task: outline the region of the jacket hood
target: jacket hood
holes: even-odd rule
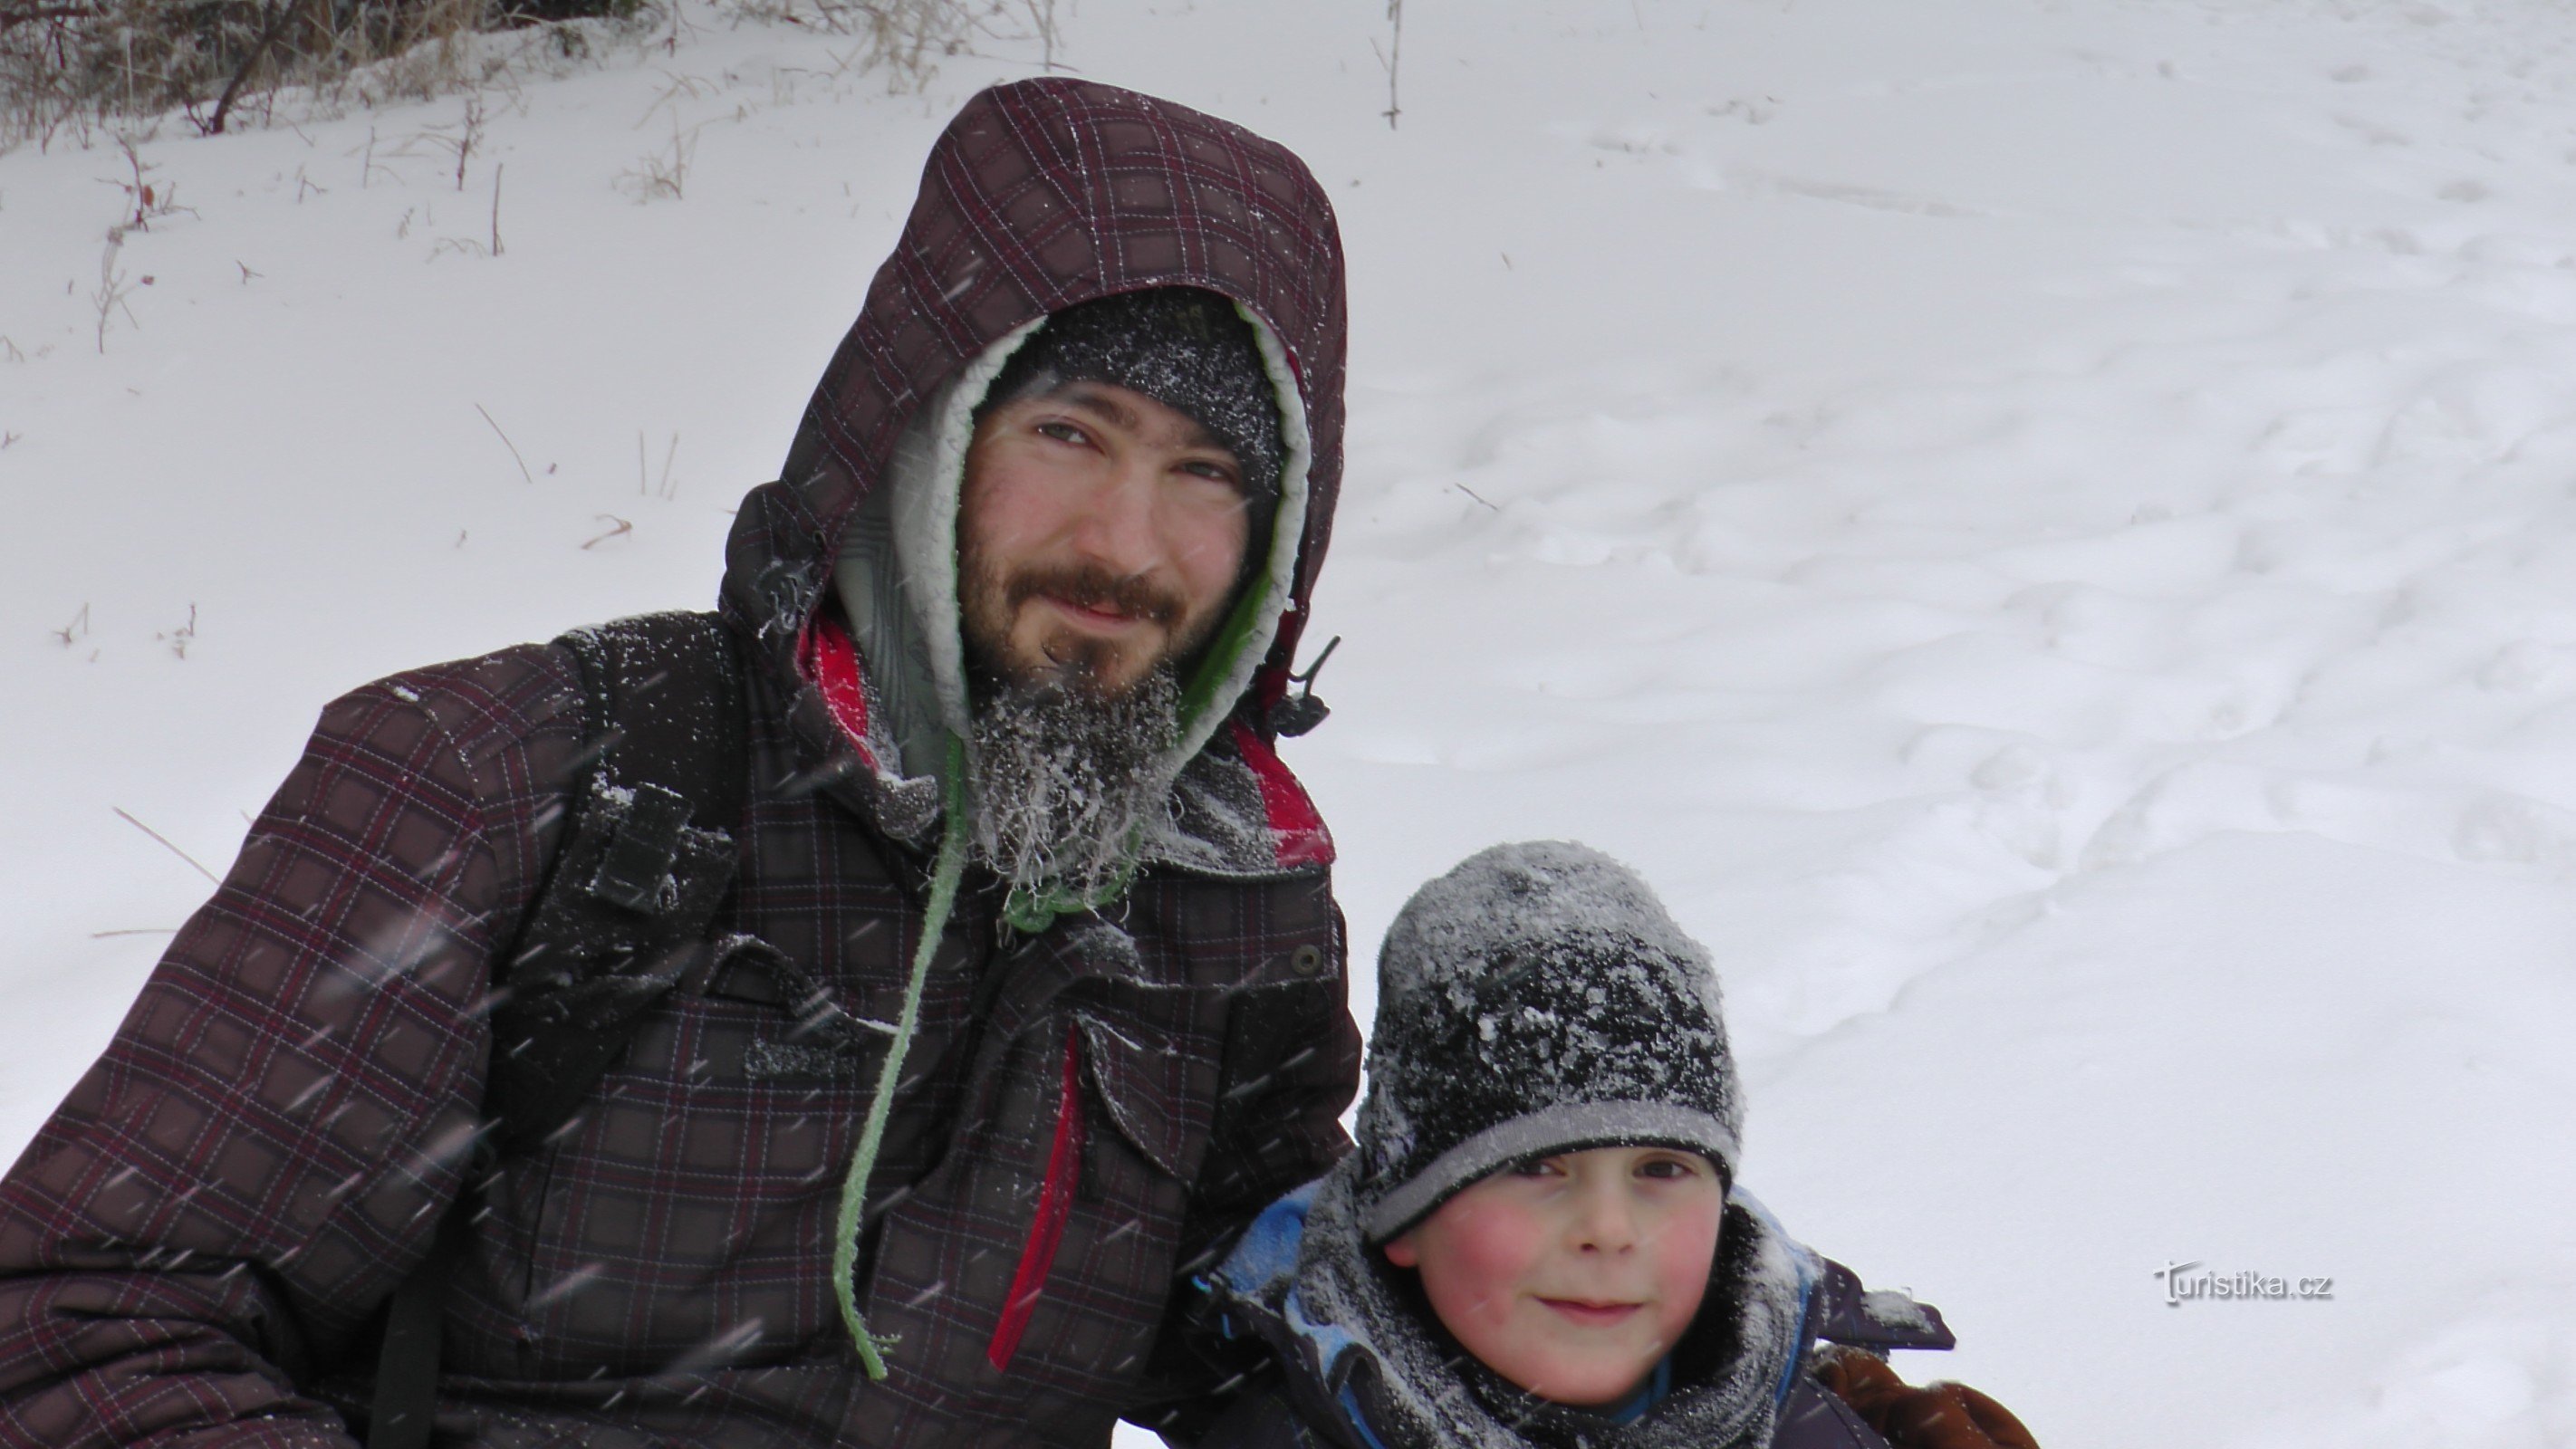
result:
[[[1899,1293],[1864,1292],[1854,1274],[1791,1239],[1763,1207],[1739,1187],[1730,1193],[1718,1257],[1700,1315],[1670,1359],[1670,1387],[1644,1417],[1623,1424],[1538,1400],[1482,1370],[1426,1318],[1427,1308],[1365,1243],[1353,1194],[1353,1159],[1272,1206],[1249,1228],[1224,1262],[1203,1280],[1225,1333],[1264,1340],[1282,1370],[1284,1394],[1300,1419],[1333,1443],[1384,1449],[1453,1444],[1475,1449],[1571,1449],[1754,1449],[1774,1443],[1774,1429],[1804,1390],[1809,1350],[1819,1338],[1883,1352],[1890,1348],[1949,1348],[1953,1341],[1936,1311]]]
[[[1304,164],[1282,146],[1189,108],[1100,84],[1050,77],[991,88],[970,99],[933,146],[911,214],[804,412],[781,478],[746,497],[729,540],[721,607],[752,640],[768,673],[797,696],[790,718],[822,786],[869,794],[898,834],[916,835],[936,801],[887,799],[902,769],[860,769],[797,653],[818,618],[846,539],[865,515],[929,511],[929,520],[895,518],[893,531],[948,546],[946,590],[928,589],[916,662],[940,722],[953,729],[962,703],[953,593],[954,484],[974,406],[1010,351],[1050,314],[1082,301],[1154,287],[1191,286],[1229,298],[1253,325],[1276,382],[1290,458],[1277,535],[1235,622],[1225,668],[1203,683],[1183,743],[1192,756],[1231,719],[1267,743],[1266,708],[1281,696],[1327,542],[1341,475],[1346,324],[1343,259],[1331,203]],[[893,483],[907,474],[925,480],[912,501]]]

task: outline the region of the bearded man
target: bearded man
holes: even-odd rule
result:
[[[1224,1385],[1168,1319],[1176,1285],[1268,1201],[1332,1163],[1358,1072],[1328,834],[1272,748],[1340,474],[1343,276],[1331,207],[1295,156],[1220,120],[1103,86],[1043,79],[979,94],[936,143],[914,211],[804,417],[782,480],[751,491],[733,528],[718,613],[637,620],[379,681],[335,702],[214,899],[180,933],[113,1042],[0,1185],[0,1442],[75,1445],[1102,1445],[1121,1414],[1187,1437]]]

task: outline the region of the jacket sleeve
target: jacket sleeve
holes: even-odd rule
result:
[[[1347,931],[1338,905],[1327,898],[1330,925],[1329,969],[1310,982],[1242,993],[1231,1010],[1227,1036],[1225,1080],[1184,1238],[1181,1272],[1193,1276],[1220,1258],[1244,1226],[1283,1194],[1323,1175],[1351,1149],[1340,1119],[1357,1092],[1363,1041],[1347,1009]]]
[[[1215,1417],[1259,1375],[1266,1353],[1254,1341],[1223,1335],[1209,1319],[1207,1295],[1192,1281],[1222,1259],[1244,1227],[1278,1197],[1325,1174],[1351,1147],[1339,1119],[1357,1092],[1363,1043],[1346,1005],[1346,928],[1337,904],[1330,904],[1330,969],[1311,982],[1243,992],[1229,1015],[1224,1087],[1182,1238],[1178,1274],[1148,1380],[1148,1397],[1125,1416],[1179,1444],[1197,1443]]]
[[[1194,1449],[1320,1449],[1325,1442],[1299,1419],[1287,1396],[1275,1387],[1244,1393],[1195,1442]]]
[[[370,685],[332,704],[214,897],[179,932],[110,1043],[0,1184],[0,1441],[79,1449],[99,1445],[349,1446],[338,1414],[297,1387],[332,1369],[366,1319],[427,1249],[437,1219],[454,1197],[475,1126],[487,1040],[479,1014],[489,958],[527,900],[547,802],[562,792],[535,763],[578,731],[525,729],[530,705],[566,692],[538,651],[515,652]]]

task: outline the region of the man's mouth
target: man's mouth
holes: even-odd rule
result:
[[[1593,1328],[1613,1326],[1624,1322],[1643,1308],[1642,1303],[1542,1297],[1539,1301],[1553,1312],[1579,1326]]]
[[[1042,601],[1076,626],[1103,633],[1123,632],[1143,622],[1171,630],[1183,611],[1179,601],[1160,588],[1139,579],[1122,579],[1095,568],[1078,567],[1026,570],[1010,584],[1010,602]]]
[[[1048,593],[1040,593],[1035,597],[1051,606],[1075,624],[1104,632],[1115,632],[1148,620],[1107,600],[1087,600]]]

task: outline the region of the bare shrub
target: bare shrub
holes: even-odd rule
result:
[[[202,134],[274,121],[282,96],[295,95],[288,117],[514,85],[519,75],[557,73],[585,64],[605,43],[630,41],[669,22],[668,48],[679,46],[682,0],[0,0],[0,151],[31,139],[48,142],[67,125],[89,141],[88,128],[177,113]],[[918,92],[943,61],[990,44],[1037,44],[1050,71],[1060,47],[1055,0],[713,0],[718,13],[740,20],[789,24],[857,38],[862,42],[841,70],[879,70],[897,93]],[[460,173],[474,138],[457,138]]]
[[[1060,41],[1055,0],[734,0],[730,8],[744,19],[801,25],[858,37],[864,44],[855,69],[880,71],[894,93],[917,93],[935,76],[941,60],[976,53],[981,42],[1034,43],[1041,47],[1045,69],[1053,70]]]
[[[687,179],[694,162],[699,128],[681,129],[675,117],[672,138],[668,146],[639,160],[637,167],[621,173],[613,183],[640,203],[659,199],[684,200]]]
[[[0,0],[0,146],[51,136],[65,124],[81,127],[178,111],[202,133],[222,132],[249,115],[265,121],[283,89],[353,87],[352,100],[423,98],[485,81],[475,70],[477,31],[527,30],[567,56],[586,52],[590,41],[575,19],[633,20],[641,0]]]

